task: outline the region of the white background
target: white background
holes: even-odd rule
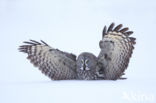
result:
[[[68,103],[106,103],[110,102],[131,103],[137,102],[142,103],[156,103],[156,69],[155,65],[156,51],[156,32],[155,34],[156,26],[156,2],[153,0],[81,0],[11,0],[0,0],[0,65],[1,63],[0,72],[0,103],[57,103],[61,102]],[[102,30],[104,25],[108,25],[112,22],[116,22],[116,25],[120,23],[134,31],[133,36],[137,38],[135,48],[128,68],[126,71],[127,80],[107,81],[52,81],[44,75],[36,68],[26,60],[26,55],[18,52],[18,46],[22,44],[22,42],[30,39],[39,40],[43,40],[53,47],[64,51],[71,52],[77,55],[85,51],[94,53],[97,56],[100,50],[99,47],[99,41],[102,36]]]

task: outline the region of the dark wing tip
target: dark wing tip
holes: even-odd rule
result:
[[[49,46],[47,43],[42,40],[41,41],[40,39],[41,43],[37,41],[29,39],[31,40],[29,41],[24,41],[23,43],[30,45],[42,45],[42,43],[47,46]]]
[[[131,36],[129,35],[133,34],[133,31],[127,31],[130,29],[128,27],[122,28],[124,26],[121,24],[117,25],[113,30],[113,28],[115,24],[116,23],[112,23],[109,27],[107,31],[107,33],[110,31],[114,32],[114,31],[118,33],[118,32],[121,33],[126,36]],[[105,31],[106,31],[106,30],[105,29]],[[106,35],[106,34],[105,33],[105,35]]]
[[[127,27],[122,29],[118,32],[124,33],[130,29]]]
[[[19,52],[29,53],[28,52],[28,48],[29,50],[32,46],[41,45],[42,45],[42,43],[47,46],[50,46],[48,44],[41,40],[41,43],[37,41],[29,39],[31,40],[29,41],[24,41],[23,43],[27,44],[25,45],[18,46],[20,47],[18,48]]]
[[[47,43],[42,40],[40,40],[44,45],[49,46]]]
[[[36,45],[36,43],[25,41],[23,43],[32,45]]]
[[[30,39],[31,42],[36,44],[37,45],[41,45],[41,43],[37,41],[33,40]]]
[[[19,51],[20,52],[28,53],[28,50],[29,46],[27,45],[21,45],[21,47],[20,45],[18,49]]]
[[[112,31],[115,24],[113,21],[108,28],[107,30],[107,26],[104,26],[104,28],[102,34],[102,38],[106,35],[107,35],[109,31]]]
[[[124,33],[126,36],[131,36],[129,35],[133,34],[133,31],[128,31]]]
[[[102,35],[102,39],[107,33],[107,27],[105,25],[104,27]]]
[[[113,31],[113,28],[115,24],[116,23],[112,22],[107,31],[108,34],[109,31]]]
[[[131,41],[131,43],[136,44],[136,38],[132,37],[129,37]]]
[[[124,25],[120,24],[118,26],[117,25],[113,31],[119,32],[119,31],[122,27]]]

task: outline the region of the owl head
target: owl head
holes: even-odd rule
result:
[[[93,54],[85,52],[83,53],[82,53],[78,56],[77,61],[77,69],[81,70],[82,71],[90,71],[94,69],[96,69],[97,61],[97,59]]]

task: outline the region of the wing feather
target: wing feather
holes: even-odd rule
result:
[[[107,31],[107,34],[110,30],[111,32],[115,24],[113,22],[109,27]]]
[[[21,45],[19,48],[20,51],[28,54],[27,60],[28,58],[32,64],[40,69],[42,73],[46,75],[50,78],[54,80],[61,80],[72,79],[76,79],[76,56],[74,54],[66,53],[68,52],[63,52],[57,49],[55,49],[49,46],[48,44],[41,40],[41,43],[34,40],[29,40],[31,41],[27,41],[23,42],[27,45]]]
[[[128,37],[133,33],[132,31],[128,31],[128,28],[123,28],[122,30],[122,24],[119,25],[113,29],[114,25],[114,23],[112,23],[109,28],[107,33],[104,34],[103,38],[100,42],[99,44],[101,49],[101,51],[98,57],[99,65],[100,63],[103,67],[104,71],[105,79],[115,80],[120,78],[124,73],[125,69],[128,67],[129,61],[133,51],[135,42],[136,39],[133,37]],[[106,26],[105,27],[106,29]]]
[[[119,25],[115,27],[114,31],[118,32],[122,27],[124,25],[120,24]]]
[[[107,33],[107,27],[105,26],[103,30],[103,32],[102,39]]]

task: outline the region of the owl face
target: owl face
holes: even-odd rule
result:
[[[81,54],[80,54],[77,60],[77,69],[79,69],[83,71],[88,71],[94,69],[95,69],[96,65],[96,57],[93,57],[95,56],[89,53],[83,53]]]
[[[93,79],[97,78],[96,72],[97,68],[96,70],[97,66],[97,59],[94,55],[90,53],[85,52],[81,54],[80,54],[77,59],[77,65],[76,63],[77,67],[76,69],[78,78],[84,80],[95,80]]]
[[[81,65],[80,69],[83,70],[90,70],[90,68],[88,66],[89,60],[84,58],[82,59],[81,60]]]

